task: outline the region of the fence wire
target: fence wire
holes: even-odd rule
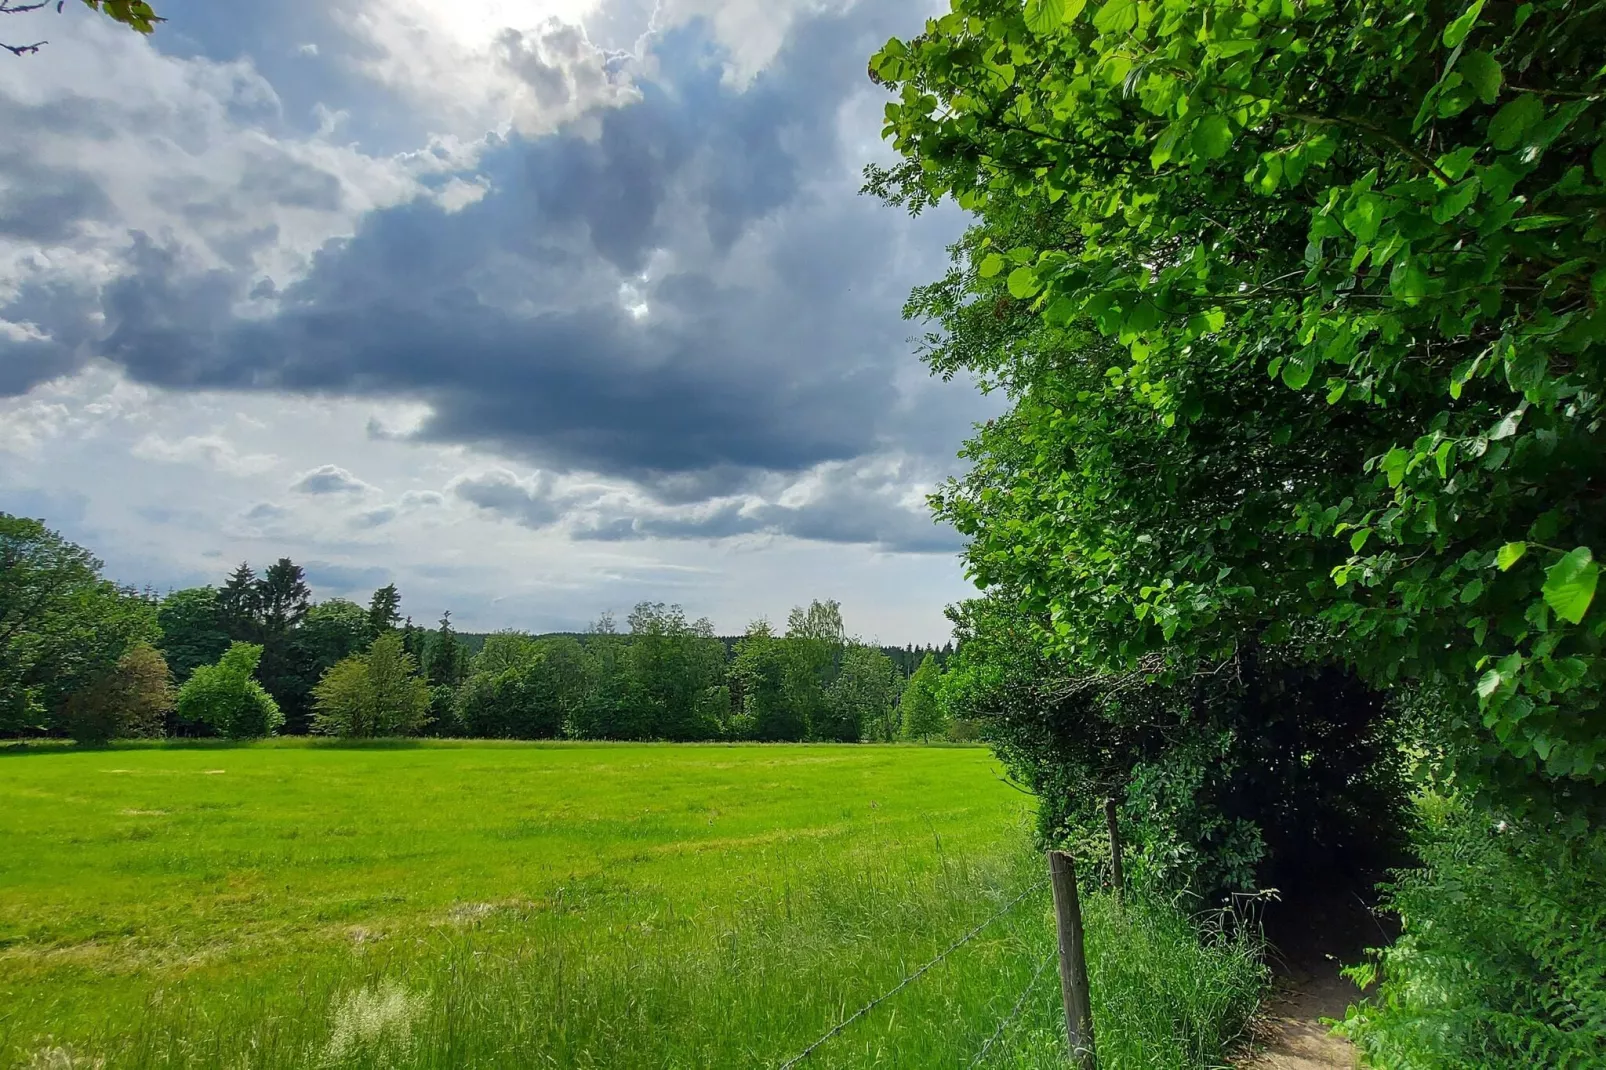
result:
[[[1025,1005],[1028,997],[1035,987],[1049,963],[1054,960],[1058,948],[1051,948],[1048,954],[1043,958],[1009,1013],[999,1024],[996,1030],[981,1047],[969,1066],[972,1070],[982,1064],[992,1047],[1005,1035],[1006,1031],[1019,1016]]]
[[[905,977],[890,989],[863,1005],[793,1057],[778,1066],[777,1070],[790,1070],[805,1060],[817,1049],[863,1017],[881,1003],[895,995],[944,960],[953,952],[971,941],[985,929],[1008,913],[1033,893],[1041,890],[1049,881],[1045,878],[1024,890],[998,911],[954,942],[932,959]]]

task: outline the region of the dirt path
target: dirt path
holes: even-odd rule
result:
[[[1314,889],[1283,899],[1267,917],[1266,934],[1271,945],[1270,958],[1274,972],[1272,994],[1255,1029],[1251,1053],[1240,1064],[1240,1070],[1355,1070],[1359,1065],[1358,1052],[1347,1039],[1332,1035],[1322,1019],[1343,1020],[1348,1007],[1361,999],[1361,992],[1339,973],[1343,965],[1365,961],[1366,948],[1384,945],[1395,936],[1393,919],[1374,914],[1348,884],[1371,885],[1369,880],[1355,881],[1342,872],[1313,878]]]
[[[1322,1018],[1342,1019],[1348,1006],[1360,997],[1355,985],[1338,975],[1338,963],[1327,961],[1317,964],[1284,967],[1275,981],[1274,995],[1254,1033],[1255,1054],[1240,1064],[1242,1070],[1351,1070],[1358,1066],[1358,1055],[1348,1040],[1331,1035]]]

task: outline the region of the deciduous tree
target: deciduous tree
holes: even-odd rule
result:
[[[944,285],[917,294],[910,311],[938,321],[929,359],[944,375],[968,369],[1010,393],[1015,408],[970,444],[973,472],[941,493],[940,511],[972,539],[966,561],[977,582],[1018,596],[1046,649],[1089,671],[1183,678],[1267,646],[1311,662],[1334,658],[1376,685],[1418,689],[1456,777],[1516,804],[1596,805],[1606,784],[1606,617],[1595,603],[1606,472],[1600,417],[1606,264],[1606,76],[1600,63],[1601,11],[1564,2],[1438,5],[1415,0],[1244,4],[1238,0],[960,1],[916,39],[890,42],[871,62],[872,76],[895,90],[886,127],[904,162],[869,174],[869,188],[916,210],[949,195],[981,217]]]
[[[173,590],[158,605],[157,620],[161,630],[160,647],[175,680],[181,685],[197,667],[215,662],[230,645],[230,636],[224,625],[218,591],[210,586]]]
[[[933,655],[928,653],[903,690],[900,701],[903,739],[927,741],[942,734],[944,727],[942,711],[938,696],[941,674]]]
[[[315,689],[315,710],[312,727],[315,732],[351,738],[368,738],[416,735],[429,720],[431,694],[427,682],[417,675],[416,661],[403,648],[401,634],[392,631],[375,639],[366,653],[345,658],[327,671]]]
[[[66,697],[91,684],[112,668],[132,644],[156,638],[156,609],[149,601],[100,577],[101,562],[40,522],[0,513],[0,733],[11,735],[45,731]]]
[[[231,645],[216,664],[198,667],[179,691],[176,711],[182,720],[205,725],[217,734],[230,739],[258,738],[275,734],[283,723],[283,716],[273,698],[253,676],[261,659],[262,647],[237,641]]]

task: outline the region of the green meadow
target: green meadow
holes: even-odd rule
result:
[[[252,745],[167,744],[95,750],[41,747],[0,752],[0,1064],[24,1067],[774,1067],[1025,892],[1019,904],[928,973],[815,1051],[805,1067],[966,1067],[1007,1014],[1054,944],[1041,858],[1028,845],[1032,800],[1009,785],[987,749],[895,746],[415,743],[358,747],[282,740]],[[1087,901],[1096,1002],[1106,1066],[1210,1067],[1253,1006],[1260,967],[1240,944],[1201,945],[1173,912],[1137,905],[1122,918],[1096,893]],[[983,1065],[1044,1068],[1063,1065],[1056,978],[1050,963]]]

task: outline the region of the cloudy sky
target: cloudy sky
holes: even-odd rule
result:
[[[116,579],[163,588],[218,581],[236,563],[290,556],[306,566],[319,596],[366,598],[376,585],[398,582],[407,612],[430,622],[446,607],[464,628],[568,629],[643,599],[679,602],[729,632],[815,596],[840,599],[851,630],[889,643],[945,639],[942,605],[965,594],[954,533],[930,522],[921,494],[955,467],[957,443],[997,402],[926,376],[899,310],[910,286],[937,277],[964,220],[951,210],[913,219],[857,193],[862,165],[887,155],[878,138],[882,95],[865,77],[866,57],[891,35],[917,33],[930,5],[913,0],[330,0],[162,0],[167,21],[149,41],[80,8],[0,18],[0,40],[50,42],[36,56],[0,58],[0,510],[42,517],[102,556]]]

